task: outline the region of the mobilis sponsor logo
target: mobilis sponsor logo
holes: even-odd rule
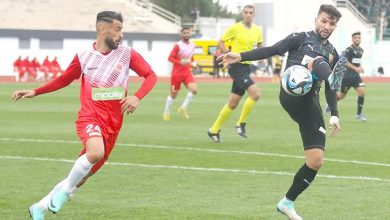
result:
[[[116,100],[121,99],[125,97],[125,92],[123,88],[110,88],[108,89],[94,89],[93,94],[93,100]]]
[[[94,94],[96,100],[109,100],[122,99],[123,96],[124,98],[124,94],[123,92],[119,92],[113,91],[115,92],[101,92],[95,93],[95,96]]]

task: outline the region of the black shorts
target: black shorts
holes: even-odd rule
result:
[[[244,95],[247,88],[254,84],[253,80],[250,77],[250,65],[248,64],[236,63],[238,64],[231,64],[228,71],[229,74],[233,80],[232,89],[231,87],[231,92],[240,96]]]
[[[316,148],[324,150],[325,146],[326,135],[326,131],[322,110],[320,105],[318,96],[316,96],[313,90],[304,96],[300,97],[294,97],[287,94],[281,87],[280,92],[279,99],[282,106],[293,120],[298,123],[302,141],[305,150]]]
[[[355,89],[359,87],[363,87],[365,86],[359,74],[355,73],[345,73],[344,78],[343,76],[340,92],[346,94],[351,87],[355,88]]]

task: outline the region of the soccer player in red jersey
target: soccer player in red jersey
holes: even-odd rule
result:
[[[40,67],[40,65],[35,56],[30,62],[29,60],[28,69],[27,67],[27,71],[35,80],[37,76],[37,72]]]
[[[62,71],[57,59],[57,57],[56,55],[50,63],[50,71],[52,75],[53,73],[53,77],[57,77],[61,75],[62,75]]]
[[[20,64],[19,65],[19,81],[24,82],[28,81],[28,70],[30,63],[29,58],[27,55],[26,58],[22,60]]]
[[[76,123],[77,133],[83,145],[83,149],[67,177],[58,183],[47,196],[38,202],[32,205],[29,210],[32,219],[44,219],[44,215],[47,208],[54,213],[59,212],[64,203],[69,200],[69,196],[74,193],[77,188],[84,184],[86,180],[100,169],[107,159],[114,146],[123,121],[123,115],[131,113],[135,111],[141,99],[151,91],[157,81],[157,77],[147,62],[132,47],[120,45],[122,38],[123,19],[121,13],[110,11],[104,11],[97,14],[96,26],[97,34],[96,42],[87,49],[77,54],[63,75],[56,78],[42,86],[33,90],[19,90],[14,92],[12,97],[15,101],[26,98],[30,98],[66,87],[74,80],[81,78],[80,100],[81,104]],[[146,78],[139,89],[132,95],[128,94],[128,83],[129,69],[131,69],[141,77]]]
[[[43,74],[44,75],[40,77],[43,78],[43,82],[46,78],[48,80],[52,78],[52,75],[50,71],[51,67],[51,61],[50,63],[49,58],[50,57],[46,56],[41,65],[40,70]]]
[[[164,121],[170,121],[170,109],[180,89],[181,83],[185,85],[189,91],[186,97],[178,111],[183,118],[189,119],[189,116],[187,112],[187,108],[190,103],[197,92],[197,86],[193,77],[191,70],[191,66],[193,63],[193,56],[195,47],[194,43],[190,41],[191,34],[191,30],[185,26],[181,31],[181,40],[176,43],[171,52],[169,56],[168,60],[173,63],[171,75],[171,84],[170,93],[166,100],[163,116]]]
[[[15,77],[15,81],[18,82],[19,82],[20,78],[21,70],[22,72],[21,67],[22,60],[20,55],[14,62],[13,65]]]

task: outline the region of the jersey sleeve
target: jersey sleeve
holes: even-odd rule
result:
[[[289,35],[285,38],[275,44],[275,45],[278,49],[279,53],[279,55],[282,55],[288,51],[296,49],[298,49],[301,45],[305,39],[305,32],[300,32],[302,33],[293,33]]]
[[[326,100],[329,106],[331,114],[331,116],[335,116],[339,117],[339,115],[337,103],[337,92],[330,89],[330,85],[328,80],[324,80],[325,82],[325,94]],[[334,49],[332,55],[333,53],[334,58],[332,62],[328,65],[333,69],[336,64],[339,60],[339,58],[340,58],[336,49]]]
[[[169,61],[176,64],[181,64],[179,59],[177,59],[177,54],[179,50],[179,47],[176,43],[172,50],[168,58]]]
[[[141,77],[145,78],[145,79],[141,86],[134,94],[139,100],[140,100],[150,92],[156,83],[157,81],[157,77],[153,70],[152,70],[150,66],[139,53],[132,49],[131,54],[131,59],[129,68],[135,72],[135,73]]]
[[[350,62],[351,64],[353,55],[353,49],[351,47],[347,47],[349,48],[346,48],[344,55],[347,59],[349,63]]]
[[[236,36],[236,32],[237,32],[235,27],[237,26],[235,25],[233,25],[227,29],[223,34],[221,37],[221,40],[224,42],[228,41],[232,39]]]
[[[288,51],[293,49],[297,49],[301,45],[304,40],[304,34],[306,33],[302,32],[304,33],[295,34],[295,33],[288,36],[284,39],[269,47],[265,47],[259,48],[246,52],[244,52],[240,53],[241,57],[241,61],[251,61],[265,59],[271,56],[278,55],[282,55]]]
[[[336,91],[332,91],[330,88],[330,85],[328,81],[326,79],[325,81],[325,93],[326,101],[328,104],[330,109],[331,115],[331,116],[335,116],[339,117],[339,114],[337,104],[337,96]]]
[[[81,67],[80,62],[77,55],[76,55],[64,73],[60,76],[50,81],[42,86],[35,89],[34,90],[37,96],[38,95],[39,95],[52,92],[65,87],[67,86],[73,81],[79,78],[81,74]]]

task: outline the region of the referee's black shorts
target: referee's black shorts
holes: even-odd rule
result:
[[[240,96],[243,96],[248,87],[255,83],[253,81],[250,77],[250,65],[248,64],[237,63],[235,64],[231,64],[228,71],[229,74],[233,80],[232,89],[231,87],[231,92]]]
[[[304,96],[300,97],[294,97],[286,93],[281,86],[279,96],[280,102],[282,106],[293,120],[298,123],[303,144],[305,150],[316,148],[324,150],[325,147],[326,131],[322,110],[320,105],[318,96],[315,96],[314,89]]]

